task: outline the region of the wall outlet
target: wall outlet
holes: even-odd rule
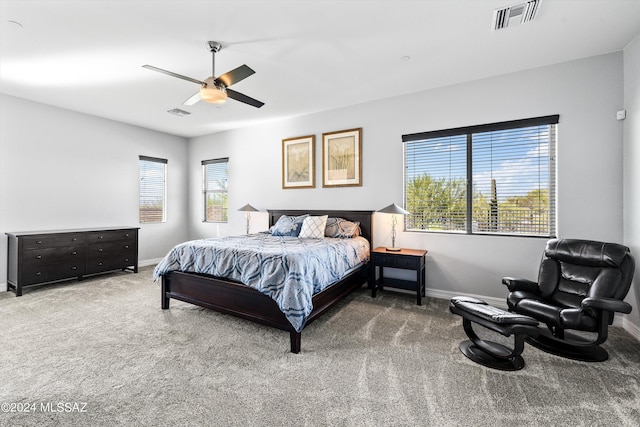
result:
[[[616,119],[619,120],[624,120],[626,117],[626,110],[623,109],[616,112]]]

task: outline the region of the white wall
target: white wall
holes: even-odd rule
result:
[[[558,153],[558,236],[623,242],[622,201],[622,125],[614,116],[623,104],[623,71],[622,52],[610,54],[467,83],[238,130],[195,138],[189,140],[190,196],[190,237],[195,238],[215,234],[215,225],[201,223],[200,171],[196,167],[205,159],[229,156],[230,160],[230,222],[221,234],[243,233],[243,213],[234,211],[247,202],[258,208],[296,208],[379,209],[393,202],[403,204],[403,154],[401,138],[403,134],[555,114],[560,114]],[[432,295],[448,296],[463,292],[504,299],[507,292],[500,279],[505,275],[536,278],[539,261],[546,239],[403,232],[397,237],[399,246],[428,249],[427,285]],[[363,127],[363,187],[321,188],[321,133]],[[281,139],[316,134],[316,189],[281,189]],[[374,245],[390,245],[390,226],[379,213],[375,218]],[[266,215],[261,215],[261,227],[266,229]]]
[[[185,189],[187,185],[186,164],[186,139],[4,95],[0,95],[0,223],[0,284],[6,287],[6,232],[114,226],[139,226],[138,213],[138,155],[168,158],[168,221],[164,224],[141,225],[139,238],[139,260],[162,258],[175,243],[186,240],[187,200]]]
[[[558,236],[624,242],[640,253],[639,195],[640,177],[633,166],[640,161],[638,107],[639,42],[635,40],[624,53],[620,52],[339,109],[191,139],[187,143],[181,138],[2,95],[0,103],[0,284],[6,281],[6,239],[3,233],[10,231],[120,225],[137,225],[138,172],[137,159],[140,154],[169,159],[169,211],[167,224],[141,226],[140,260],[161,258],[171,246],[185,239],[244,232],[244,214],[236,210],[248,202],[259,209],[278,208],[379,209],[393,202],[402,204],[402,134],[554,114],[560,114],[558,153]],[[429,250],[427,280],[430,295],[447,297],[457,293],[470,293],[503,300],[507,292],[499,281],[506,275],[534,278],[545,239],[399,232],[398,245]],[[321,188],[321,133],[363,127],[363,187]],[[281,188],[281,139],[316,134],[316,189],[285,190]],[[202,223],[201,160],[230,157],[230,220],[228,224]],[[390,228],[386,218],[376,214],[374,232],[376,245],[390,245]],[[252,231],[267,229],[266,213],[253,214]],[[637,291],[630,299],[635,311],[629,319],[638,326],[639,305]],[[626,106],[629,118],[623,122],[616,121],[614,112]],[[625,177],[623,198],[623,165]]]
[[[634,310],[627,316],[627,320],[633,324],[636,332],[636,336],[640,336],[640,207],[640,148],[640,36],[638,36],[624,49],[624,107],[628,115],[624,123],[624,242],[630,248],[636,259],[636,271],[634,283],[626,301],[634,306]]]

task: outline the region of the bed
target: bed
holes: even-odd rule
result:
[[[304,318],[302,325],[292,322],[290,313],[285,314],[276,301],[263,293],[237,280],[207,274],[176,270],[163,272],[161,276],[161,309],[169,309],[171,299],[176,299],[220,312],[237,316],[290,332],[290,351],[298,354],[301,350],[301,330],[345,297],[369,280],[369,265],[368,260],[349,270],[347,274],[336,282],[311,296],[312,309]],[[360,224],[360,235],[368,241],[368,248],[372,241],[372,211],[314,210],[268,210],[270,227],[274,225],[282,215],[297,216],[304,215],[338,217]]]

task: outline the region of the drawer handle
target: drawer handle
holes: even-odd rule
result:
[[[77,251],[74,251],[70,254],[73,255],[77,255]]]
[[[41,241],[36,241],[36,244],[40,244],[44,243],[40,240]]]
[[[125,237],[129,237],[129,234],[127,233],[126,232]]]
[[[103,236],[98,236],[98,239],[103,239]]]
[[[103,250],[104,249],[100,248],[99,247],[98,252],[103,252]]]
[[[72,266],[71,269],[73,270],[77,270],[77,266]]]
[[[125,245],[124,248],[127,249],[129,248],[129,245]]]
[[[72,238],[72,241],[75,241],[73,242],[77,241],[77,238]]]
[[[101,266],[103,265],[103,262],[100,262],[96,265]]]
[[[43,273],[40,272],[37,272],[36,271],[35,276],[39,276]]]
[[[125,262],[129,262],[129,259],[127,258],[124,259]]]
[[[37,255],[36,258],[37,259],[42,259],[42,256],[41,255]]]

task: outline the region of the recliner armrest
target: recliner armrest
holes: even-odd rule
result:
[[[588,297],[582,300],[582,307],[588,307],[603,310],[619,312],[627,314],[631,312],[632,306],[625,302],[617,299],[600,297],[598,298],[592,297]]]
[[[516,291],[539,292],[538,283],[527,279],[507,277],[502,278],[502,283],[508,287],[509,291],[513,292]]]

